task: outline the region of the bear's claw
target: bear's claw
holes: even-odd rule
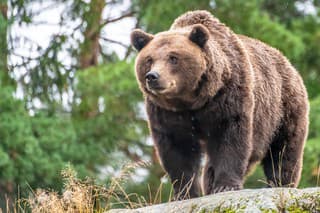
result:
[[[239,186],[217,186],[219,187],[215,187],[212,192],[212,194],[223,192],[230,191],[240,190],[242,188]]]

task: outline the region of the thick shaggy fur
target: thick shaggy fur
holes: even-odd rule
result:
[[[300,178],[303,150],[308,128],[308,105],[307,94],[301,78],[298,73],[283,55],[277,50],[257,40],[233,33],[229,28],[222,24],[207,11],[193,11],[182,15],[176,19],[170,30],[153,36],[136,29],[131,36],[133,46],[140,51],[136,61],[136,75],[145,99],[149,121],[149,126],[162,164],[172,180],[178,198],[195,197],[201,195],[201,189],[199,181],[201,155],[205,153],[206,161],[203,171],[203,192],[207,194],[243,188],[244,177],[255,164],[261,160],[269,186],[297,186]],[[152,88],[146,80],[146,74],[152,70],[159,73],[158,87],[162,90]]]

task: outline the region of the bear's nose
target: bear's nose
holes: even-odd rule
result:
[[[153,71],[149,71],[145,76],[145,77],[148,83],[149,82],[156,82],[158,80],[159,76],[159,74],[157,72]]]

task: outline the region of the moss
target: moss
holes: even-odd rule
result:
[[[190,208],[190,213],[194,212],[194,210],[199,206],[196,204],[192,204]]]
[[[230,206],[224,207],[222,207],[222,203],[221,205],[217,207],[212,210],[208,211],[211,213],[223,213],[221,212],[226,213],[235,213],[237,212],[236,209]]]
[[[295,194],[290,192],[288,197],[284,195],[281,191],[278,196],[274,197],[274,199],[278,200],[278,206],[274,207],[278,209],[272,209],[258,208],[261,212],[266,213],[288,212],[293,213],[320,212],[320,192],[312,194],[308,193],[300,194],[299,196],[295,196]],[[220,212],[227,213],[232,213],[239,212],[239,210],[245,210],[250,207],[250,199],[246,198],[247,199],[240,199],[236,202],[231,202],[229,203],[223,202],[217,207],[211,210],[206,209],[202,209],[198,212],[203,213],[207,212],[220,213]],[[257,204],[261,201],[258,199],[253,200]]]
[[[211,211],[209,212],[212,213],[223,213],[221,212],[226,213],[236,213],[236,210],[229,208],[221,208],[223,209],[219,208],[216,208]]]
[[[304,210],[300,208],[296,207],[298,208],[292,207],[291,207],[287,209],[288,212],[293,213],[308,213],[311,211],[309,210]]]
[[[265,209],[261,209],[259,210],[263,213],[277,213],[280,211],[277,210]]]
[[[198,212],[201,213],[207,213],[208,212],[207,209],[203,208]]]
[[[289,205],[285,208],[290,212],[296,213],[301,212],[320,212],[320,192],[313,194],[309,194],[305,193],[298,197],[293,197],[288,201]]]

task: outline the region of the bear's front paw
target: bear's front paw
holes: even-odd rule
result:
[[[221,192],[232,191],[240,190],[241,188],[241,187],[237,185],[233,186],[225,186],[221,185],[223,186],[217,186],[213,188],[212,193],[213,194]]]

